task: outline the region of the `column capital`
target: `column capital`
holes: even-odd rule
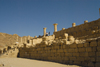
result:
[[[54,24],[52,25],[59,25],[56,23]]]
[[[43,29],[47,29],[45,26]]]

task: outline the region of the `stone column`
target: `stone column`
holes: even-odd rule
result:
[[[89,20],[86,20],[85,19],[84,24],[89,22],[87,21]]]
[[[44,38],[46,34],[46,29],[48,28],[43,28],[44,32]]]
[[[33,37],[36,38],[37,38],[37,36]]]
[[[54,25],[54,32],[57,32],[57,25],[59,24],[56,23],[52,25]]]
[[[65,30],[65,28],[62,28],[62,30]]]
[[[72,27],[75,27],[76,25],[76,23],[72,23]]]

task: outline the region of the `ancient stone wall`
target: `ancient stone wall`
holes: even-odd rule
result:
[[[34,45],[41,42],[42,40],[42,38],[35,38],[37,39],[33,39],[33,45]]]
[[[18,55],[19,49],[18,51],[18,47],[19,46],[15,45],[10,46],[12,45],[8,46],[4,48],[0,49],[0,58],[4,58],[13,57],[17,57]]]
[[[54,36],[55,34],[56,38],[62,37],[64,33],[68,33],[70,35],[74,36],[76,39],[76,37],[80,37],[90,35],[88,36],[92,35],[92,32],[95,31],[96,33],[100,34],[100,19],[98,19],[98,20],[87,23],[86,23],[76,26],[66,29],[63,29],[59,31],[55,32],[54,31]],[[99,36],[100,36],[99,34],[98,37]]]
[[[70,45],[67,45],[58,43],[57,45],[57,43],[50,45],[45,45],[43,44],[37,45],[34,47],[27,48],[27,47],[20,48],[19,52],[19,56],[23,58],[30,58],[44,60],[52,61],[57,62],[68,64],[73,64],[85,66],[92,67],[100,67],[100,40],[99,38],[95,40],[89,40],[84,43],[76,44],[74,43]]]

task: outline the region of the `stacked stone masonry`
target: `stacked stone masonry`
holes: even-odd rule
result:
[[[55,34],[56,38],[62,37],[64,34],[64,33],[68,33],[68,34],[73,36],[76,37],[82,37],[83,36],[94,37],[96,36],[96,37],[100,36],[100,19],[98,19],[98,20],[87,23],[82,24],[77,26],[74,26],[70,28],[62,30],[55,32],[54,31],[54,36]],[[96,35],[94,36],[93,35],[93,33],[96,33]],[[88,36],[88,35],[89,35],[90,36]],[[84,37],[84,38],[85,38],[86,37]]]
[[[19,50],[19,55],[20,57],[36,59],[43,60],[45,60],[57,62],[68,64],[73,64],[89,67],[100,67],[100,19],[98,19],[98,20],[90,22],[91,23],[86,23],[89,21],[85,21],[84,24],[77,26],[76,26],[74,22],[74,26],[71,28],[65,29],[64,27],[61,31],[57,31],[57,27],[55,32],[55,28],[54,30],[54,34],[51,36],[47,36],[40,38],[42,39],[38,44],[37,42],[33,48],[33,46],[27,47],[27,44],[24,44],[24,47],[21,47]]]
[[[59,44],[53,44],[49,46],[42,44],[38,45],[35,47],[25,48],[27,47],[21,48],[20,49],[20,54],[19,52],[20,57],[29,58],[44,60],[54,61],[57,62],[69,64],[73,64],[85,66],[94,67],[99,67],[100,65],[100,39],[96,39],[98,40],[92,40],[89,42],[78,44],[72,43],[74,44],[69,45],[61,44],[63,45]]]

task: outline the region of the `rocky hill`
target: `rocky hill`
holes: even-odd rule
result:
[[[19,40],[20,38],[21,37],[16,34],[11,35],[6,33],[1,33],[0,31],[0,48],[2,48],[9,45],[13,45],[16,41],[17,43],[17,36]]]

